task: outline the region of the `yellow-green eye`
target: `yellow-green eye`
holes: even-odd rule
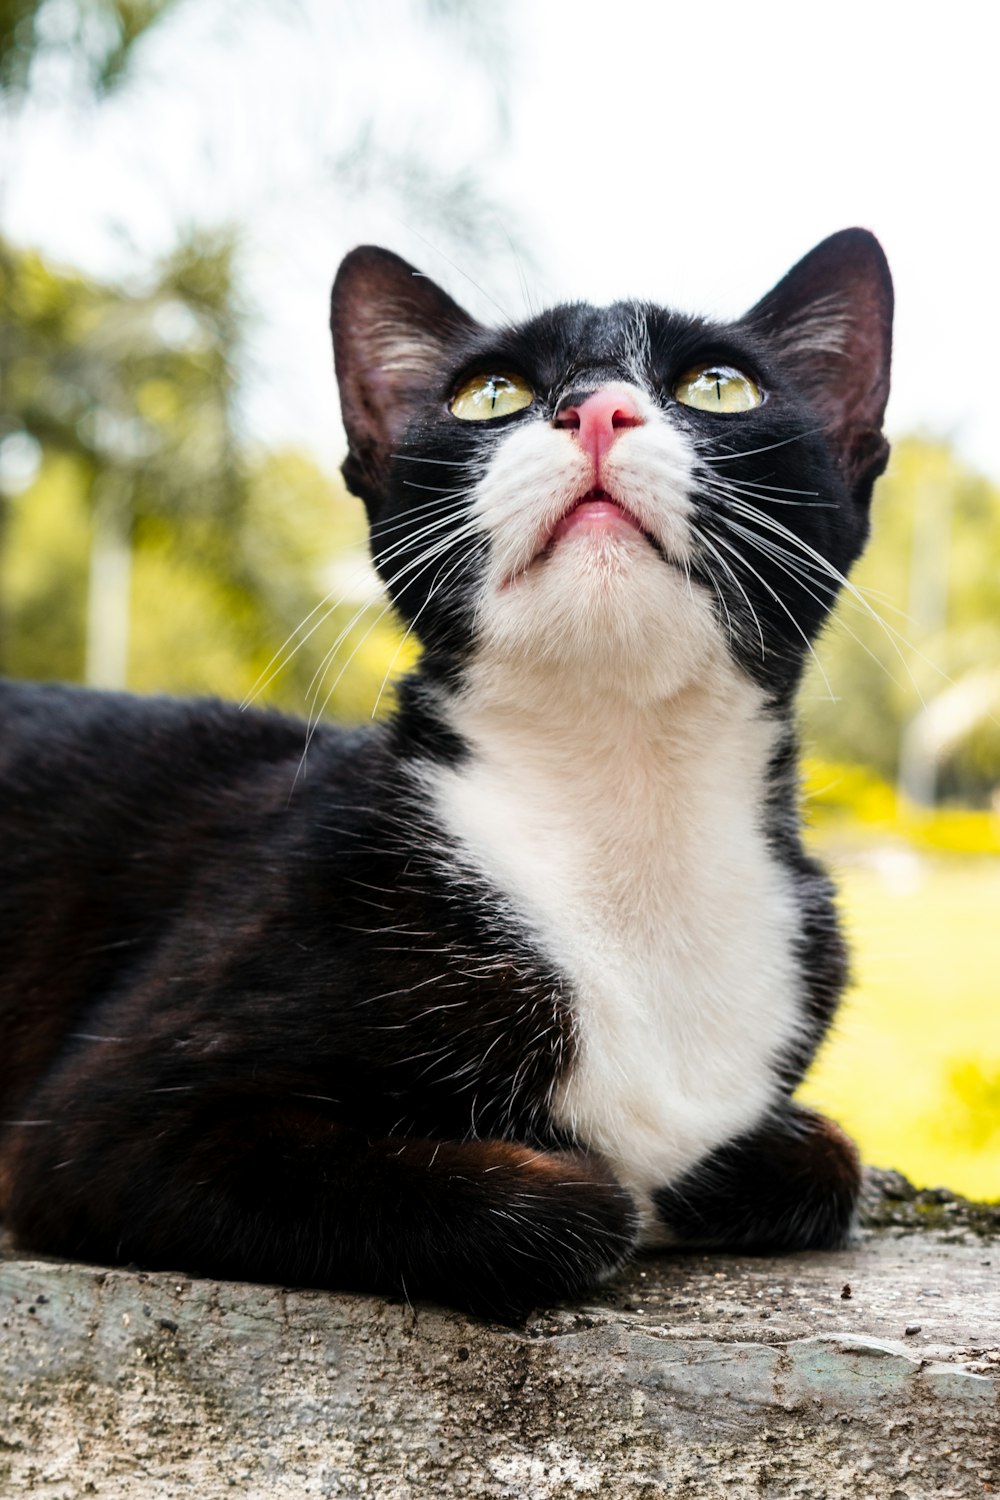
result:
[[[454,416],[464,421],[477,421],[506,416],[528,407],[534,399],[534,391],[521,377],[511,373],[499,374],[476,374],[464,382],[451,400],[449,409]]]
[[[727,413],[746,411],[760,405],[763,399],[760,389],[747,375],[735,368],[723,365],[695,366],[686,372],[674,386],[673,395],[682,404],[705,411]]]

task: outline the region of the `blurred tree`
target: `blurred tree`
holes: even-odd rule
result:
[[[910,799],[927,803],[943,798],[986,805],[1000,782],[1000,489],[967,468],[945,442],[916,437],[897,442],[889,470],[876,491],[871,543],[852,580],[857,591],[846,591],[818,651],[835,700],[815,667],[809,675],[803,700],[806,736],[811,749],[827,759],[865,764],[890,781],[897,780]]]
[[[33,254],[1,244],[4,413],[0,439],[0,484],[6,488],[9,523],[0,587],[6,614],[4,670],[13,674],[152,690],[215,692],[242,698],[306,617],[310,622],[288,645],[289,662],[266,686],[263,699],[302,711],[318,685],[317,704],[355,646],[355,671],[338,684],[330,709],[350,716],[370,709],[396,640],[389,620],[380,620],[368,644],[359,641],[374,612],[362,607],[374,581],[361,561],[364,526],[360,507],[303,455],[254,453],[235,439],[234,372],[238,362],[242,319],[234,289],[234,241],[195,235],[175,251],[143,287],[128,289],[57,271]],[[323,654],[360,607],[359,627],[346,630],[343,652],[324,671]],[[316,617],[313,607],[329,593],[330,601]]]
[[[78,80],[96,94],[106,93],[123,79],[135,44],[168,12],[176,7],[180,0],[0,0],[0,90],[14,98],[27,94],[32,83],[34,65],[57,56],[69,63]]]
[[[173,254],[126,285],[105,283],[47,265],[42,257],[0,241],[0,333],[4,400],[0,432],[0,670],[107,685],[243,692],[260,666],[324,593],[332,548],[360,535],[360,521],[343,496],[336,522],[329,511],[330,482],[301,456],[256,456],[237,439],[236,394],[243,361],[241,301],[232,231],[185,233]],[[127,78],[140,42],[173,12],[193,13],[181,0],[0,0],[0,101],[14,111],[36,98],[60,110],[106,94]],[[394,196],[423,224],[443,224],[455,244],[475,245],[492,210],[471,174],[435,171],[415,144],[382,141],[372,119],[361,115],[353,139],[340,143],[324,167],[344,194]],[[317,677],[318,704],[334,680],[333,711],[370,704],[395,643],[384,619],[363,646],[349,629],[345,643],[373,679],[324,668],[317,644],[344,629],[344,609],[334,608],[267,690],[299,709]],[[502,127],[505,119],[506,52],[502,23],[467,0],[414,0],[414,13],[443,31],[482,69]],[[371,9],[345,2],[345,18],[371,31]],[[309,5],[288,4],[286,20],[309,26]],[[371,585],[371,574],[346,588],[352,608]],[[226,18],[226,6],[212,2],[198,10]]]
[[[140,515],[167,514],[178,524],[209,509],[224,523],[241,505],[242,478],[233,433],[233,376],[239,321],[233,289],[233,241],[195,235],[157,268],[146,286],[129,291],[49,269],[38,256],[0,244],[0,326],[3,330],[4,444],[34,441],[42,452],[64,454],[77,476],[91,520],[91,578],[86,677],[106,686],[123,686],[128,619],[128,564],[133,526]]]

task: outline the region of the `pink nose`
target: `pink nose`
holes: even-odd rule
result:
[[[639,409],[635,393],[626,385],[608,385],[597,390],[578,403],[559,410],[555,418],[554,426],[571,430],[577,440],[592,459],[597,473],[607,452],[622,430],[644,424],[644,418]]]

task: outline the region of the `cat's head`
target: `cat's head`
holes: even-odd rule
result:
[[[369,509],[373,557],[399,610],[445,671],[485,662],[644,698],[671,695],[723,660],[780,697],[798,681],[803,660],[867,534],[869,495],[889,452],[880,430],[888,391],[893,289],[884,255],[872,234],[852,228],[822,242],[738,322],[721,325],[640,302],[561,306],[516,326],[493,329],[478,324],[430,280],[388,251],[366,246],[346,256],[333,287],[332,326],[343,417],[349,442],[344,478]]]

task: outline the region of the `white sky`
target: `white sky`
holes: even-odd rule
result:
[[[328,466],[341,457],[326,327],[328,288],[340,254],[359,240],[388,244],[439,278],[480,317],[497,315],[476,282],[512,316],[551,300],[639,295],[694,310],[735,315],[756,300],[810,245],[842,226],[862,223],[879,234],[894,271],[898,314],[891,432],[923,429],[953,437],[970,461],[1000,479],[1000,432],[990,374],[999,348],[996,50],[984,35],[987,7],[964,0],[947,7],[848,0],[833,6],[719,0],[713,5],[504,0],[495,21],[509,51],[509,128],[498,120],[488,72],[444,33],[415,25],[408,0],[189,0],[141,55],[130,87],[96,111],[36,106],[8,135],[1,209],[7,233],[98,274],[120,274],[169,244],[181,224],[239,218],[244,222],[253,323],[246,417],[250,431],[265,440],[304,439]],[[486,216],[488,254],[459,253],[420,195],[405,210],[386,192],[350,196],[330,168],[367,118],[382,145],[420,149],[442,174],[471,168],[500,210]],[[509,245],[512,233],[528,248],[531,264],[521,265]],[[495,13],[480,0],[484,24]]]

